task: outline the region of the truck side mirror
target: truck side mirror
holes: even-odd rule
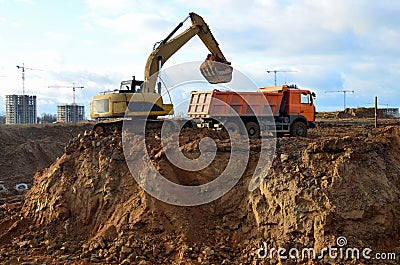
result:
[[[316,98],[316,94],[313,92],[312,91],[311,96],[314,98]]]

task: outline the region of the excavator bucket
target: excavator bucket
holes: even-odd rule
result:
[[[220,62],[216,60],[214,56],[210,55],[208,55],[206,60],[200,65],[200,70],[205,79],[211,84],[226,83],[230,82],[232,80],[232,76],[233,68],[231,67],[229,62]]]

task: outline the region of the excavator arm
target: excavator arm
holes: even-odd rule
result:
[[[211,54],[208,55],[205,61],[201,64],[200,69],[202,75],[206,78],[208,82],[213,84],[230,82],[232,78],[232,68],[224,56],[217,42],[211,32],[208,26],[204,21],[202,17],[194,13],[190,13],[188,17],[177,26],[165,39],[158,43],[149,57],[146,64],[144,76],[144,92],[153,93],[155,89],[155,75],[161,68],[166,61],[192,38],[197,34]],[[192,25],[182,33],[173,38],[172,37],[188,18],[191,18]]]
[[[222,83],[230,82],[232,78],[232,68],[222,53],[208,26],[201,17],[194,13],[190,13],[188,17],[183,21],[162,41],[157,43],[149,57],[146,64],[144,76],[144,82],[135,80],[123,81],[119,93],[104,93],[93,97],[91,103],[90,112],[91,118],[102,119],[107,119],[129,117],[149,117],[153,119],[159,116],[164,116],[173,114],[173,105],[164,103],[160,93],[160,86],[156,94],[156,88],[157,74],[165,62],[177,51],[197,34],[210,52],[206,60],[200,65],[200,71],[209,83]],[[94,128],[110,128],[112,129],[122,127],[121,122],[116,122],[109,125],[102,123],[96,124]],[[188,18],[191,19],[192,25],[182,33],[174,37],[175,34]],[[140,84],[141,88],[136,90]]]

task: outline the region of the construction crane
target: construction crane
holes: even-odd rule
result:
[[[377,105],[380,106],[386,106],[386,110],[388,113],[389,105],[390,104],[385,103],[381,103]],[[375,105],[375,103],[366,103],[366,105]]]
[[[25,70],[30,70],[43,71],[39,69],[29,68],[24,66],[24,62],[22,65],[23,66],[17,66],[19,65],[15,66],[19,69],[22,69],[22,83],[23,95],[25,95]]]
[[[276,76],[277,72],[296,72],[298,71],[286,70],[267,70],[267,73],[274,73],[274,83],[275,87],[277,85],[276,82]]]
[[[47,86],[50,88],[72,88],[73,94],[72,111],[72,116],[71,120],[68,121],[68,118],[66,118],[65,122],[75,122],[79,121],[77,117],[77,108],[80,107],[76,105],[76,89],[82,89],[85,87],[81,86],[76,86],[75,83],[72,83],[72,86],[61,86],[57,85],[51,86]]]
[[[82,89],[85,87],[81,86],[75,86],[75,83],[72,83],[72,86],[57,86],[59,85],[52,86],[48,86],[48,88],[72,88],[73,94],[73,103],[71,104],[75,105],[76,103],[76,89]]]
[[[340,90],[336,91],[325,91],[325,93],[343,93],[344,97],[343,100],[344,108],[345,111],[346,107],[346,93],[354,93],[354,90]]]
[[[72,87],[73,91],[73,103],[75,106],[76,102],[75,103],[76,96],[76,89],[82,89],[85,87],[81,86],[75,86],[75,84],[74,82]]]
[[[22,94],[23,98],[22,103],[22,123],[26,123],[26,116],[27,108],[25,100],[25,70],[32,70],[41,71],[43,70],[31,68],[27,67],[26,68],[23,62],[22,66],[17,65],[16,67],[19,69],[22,69]]]

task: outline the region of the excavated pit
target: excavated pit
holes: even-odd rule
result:
[[[17,202],[21,201],[23,197],[24,189],[16,189],[19,183],[23,186],[31,187],[33,182],[33,176],[38,169],[42,169],[49,166],[59,157],[63,154],[64,148],[72,138],[86,130],[90,129],[92,125],[88,123],[79,123],[77,124],[60,124],[26,125],[8,125],[0,124],[0,159],[1,170],[0,173],[0,205],[6,202]]]
[[[346,237],[348,247],[369,247],[375,252],[382,251],[400,254],[400,126],[394,125],[378,129],[362,126],[353,129],[345,135],[343,127],[333,128],[329,125],[319,127],[306,138],[278,138],[276,152],[272,167],[259,188],[251,193],[246,189],[257,162],[259,149],[256,140],[252,140],[248,165],[243,176],[237,185],[220,199],[201,206],[185,207],[166,204],[152,197],[142,190],[131,175],[125,161],[121,134],[101,136],[90,131],[72,140],[61,157],[48,168],[36,173],[33,187],[26,195],[21,209],[5,205],[0,210],[5,214],[0,227],[0,262],[31,261],[55,264],[89,264],[93,263],[112,264],[338,264],[338,260],[328,258],[309,260],[299,259],[283,260],[276,257],[263,259],[258,258],[258,249],[265,243],[271,248],[313,248],[317,250],[336,245],[336,239],[341,236]],[[155,135],[134,138],[137,143],[146,140],[152,163],[167,179],[188,185],[195,185],[212,180],[223,170],[229,157],[230,144],[211,132],[188,129],[181,137],[181,150],[188,157],[198,157],[198,143],[203,136],[212,134],[218,143],[218,152],[213,165],[199,172],[188,172],[175,167],[168,162]],[[138,157],[133,162],[138,172],[145,175],[151,172],[144,157]],[[340,260],[344,264],[360,264],[353,260]],[[366,259],[362,264],[380,264]],[[398,258],[385,264],[398,264]]]

